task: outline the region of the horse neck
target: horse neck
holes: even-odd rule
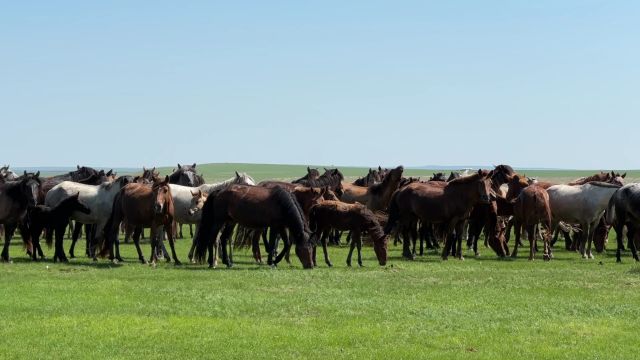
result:
[[[224,188],[232,184],[235,184],[235,178],[232,178],[219,183],[209,184],[204,184],[199,186],[198,189],[201,190],[206,193],[209,194],[214,191]],[[238,184],[240,183],[239,181]]]

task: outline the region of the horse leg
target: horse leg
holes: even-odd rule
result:
[[[363,267],[361,249],[362,251],[362,235],[360,231],[358,230],[354,230],[353,232],[353,236],[352,241],[356,243],[357,250],[358,254],[358,263],[359,267]]]
[[[270,242],[268,246],[269,249],[268,256],[267,264],[271,266],[272,265],[274,265],[274,260],[277,256],[278,244],[278,233],[277,235],[278,230],[274,227],[270,227],[269,230],[269,236]],[[264,229],[264,233],[266,233],[267,229]]]
[[[529,261],[533,261],[534,260],[535,248],[536,238],[536,234],[535,225],[530,225],[525,228],[527,228],[527,232],[530,248]]]
[[[133,238],[133,242],[135,246],[138,256],[139,260],[142,264],[146,264],[147,262],[144,257],[140,245],[140,240],[139,236],[134,236]]]
[[[328,253],[328,238],[330,235],[331,231],[329,230],[325,230],[322,234],[322,239],[321,239],[323,250],[325,261],[328,267],[332,267],[333,266]]]
[[[184,238],[183,233],[182,224],[180,223],[176,223],[178,231],[177,232],[176,236],[178,239],[182,239]]]
[[[581,239],[580,243],[579,250],[583,259],[587,259],[588,257],[586,251],[586,243],[587,243],[590,236],[591,230],[591,224],[587,223],[583,223],[582,225],[581,223],[582,230]]]
[[[444,244],[442,254],[442,260],[444,261],[448,260],[448,257],[451,250],[451,239],[450,241],[451,234],[447,231],[445,230],[443,234],[444,239],[443,237]]]
[[[71,238],[72,242],[70,247],[69,254],[70,258],[75,258],[75,256],[74,252],[77,241],[79,238],[81,234],[82,230],[82,224],[76,221],[72,228],[72,234]]]
[[[164,224],[164,228],[165,232],[167,235],[171,252],[171,256],[173,259],[175,265],[177,266],[182,265],[182,264],[178,258],[175,249],[175,243],[173,235],[172,226],[172,224],[173,223],[169,222]],[[169,262],[169,258],[168,254],[164,256],[168,257],[167,258],[167,262]],[[164,252],[166,250],[163,245]]]
[[[279,233],[279,234],[282,238],[284,245],[284,246],[283,250],[279,253],[277,257],[276,256],[275,264],[278,264],[284,257],[287,264],[291,265],[291,263],[289,257],[289,253],[291,248],[291,244],[290,240],[286,231],[286,229],[282,228]]]
[[[5,224],[5,240],[2,252],[0,256],[3,262],[11,262],[11,258],[9,256],[9,249],[10,243],[13,233],[15,230],[15,224]]]
[[[588,237],[587,244],[586,254],[588,259],[594,259],[591,249],[596,227],[597,227],[598,221],[594,222],[595,223],[590,224],[590,232]]]
[[[350,249],[348,255],[347,260],[346,262],[348,267],[351,267],[352,259],[352,255],[354,250],[356,246],[355,242],[353,240],[350,245]]]
[[[271,249],[267,235],[268,228],[264,228],[261,232],[261,236],[263,241],[263,245],[266,253],[269,254],[271,253]]]
[[[515,241],[514,248],[511,254],[512,259],[513,258],[517,258],[518,247],[520,243],[520,239],[521,235],[522,227],[519,221],[514,221],[513,227],[514,229]]]
[[[57,257],[60,262],[69,263],[65,253],[63,246],[64,236],[65,236],[67,224],[60,225],[56,225],[56,228],[54,229],[55,241],[55,248],[54,263]]]
[[[410,246],[411,240],[409,236],[409,230],[407,226],[402,226],[402,233],[403,253],[403,257],[408,260],[414,260],[414,256],[411,250]]]

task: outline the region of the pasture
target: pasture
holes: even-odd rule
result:
[[[124,264],[113,265],[104,260],[95,263],[86,258],[72,259],[69,264],[32,263],[22,251],[19,239],[12,241],[13,264],[0,264],[0,334],[1,358],[279,358],[455,358],[476,359],[505,358],[636,358],[636,339],[640,329],[640,269],[625,252],[622,264],[616,264],[613,250],[596,256],[595,260],[582,260],[579,254],[563,250],[561,241],[556,245],[554,261],[527,261],[524,250],[516,260],[498,260],[491,250],[483,248],[478,259],[465,250],[466,261],[442,261],[434,251],[413,261],[401,260],[401,246],[390,245],[390,260],[386,267],[378,267],[372,248],[364,248],[364,268],[346,268],[346,247],[330,247],[334,268],[328,269],[321,260],[317,269],[305,271],[294,256],[292,267],[282,263],[277,269],[255,265],[248,250],[237,250],[235,268],[210,270],[204,265],[175,266],[162,263],[155,269],[138,263],[131,243],[122,245]],[[248,172],[256,179],[290,179],[304,174],[305,166],[230,164],[197,165],[208,182],[229,178],[235,170]],[[520,171],[530,176],[561,182],[593,173],[569,171]],[[177,241],[177,255],[185,263],[191,239]],[[348,178],[363,174],[363,169],[339,167]],[[428,176],[434,171],[406,169],[405,176]],[[638,181],[640,173],[629,173],[628,182]],[[609,249],[614,249],[614,233],[610,234]],[[44,248],[50,259],[54,250]],[[149,247],[146,242],[142,250],[148,255]]]

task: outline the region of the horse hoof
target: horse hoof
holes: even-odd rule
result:
[[[480,257],[480,253],[475,253],[474,256],[476,257]]]
[[[448,257],[447,256],[443,256],[442,259],[444,261],[448,261]]]
[[[544,255],[543,258],[544,261],[550,261],[551,259],[549,255]]]
[[[329,267],[333,267],[333,264],[331,262],[327,262],[327,266]]]
[[[117,263],[118,265],[118,260],[117,259],[113,259],[111,260],[112,264],[116,265]]]
[[[348,262],[346,263],[348,267],[351,267],[351,265],[352,267],[351,262]]]
[[[534,259],[535,258],[532,257],[528,258],[528,261],[534,261]]]
[[[465,260],[463,256],[459,256],[458,258],[460,261],[464,261]]]
[[[616,261],[617,263],[621,263],[622,262],[620,258],[619,257]],[[637,259],[636,261],[638,261]]]
[[[591,254],[589,254],[588,257],[590,259],[594,259],[594,256]]]
[[[360,262],[358,263],[359,267],[364,267],[362,263]]]
[[[512,253],[511,256],[512,260],[513,259],[517,258],[517,254],[516,253]]]
[[[119,257],[116,258],[118,262],[124,262],[123,258]]]
[[[175,260],[174,263],[175,266],[181,266],[182,264],[179,260]]]

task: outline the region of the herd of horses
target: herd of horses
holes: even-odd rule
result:
[[[196,228],[188,259],[195,263],[207,262],[210,267],[217,267],[219,258],[227,266],[233,266],[233,249],[239,245],[250,246],[255,262],[262,263],[262,247],[267,254],[267,264],[274,266],[284,259],[288,262],[291,246],[305,269],[317,266],[316,247],[322,245],[325,264],[332,266],[327,245],[339,243],[344,231],[350,244],[347,263],[351,267],[353,252],[357,249],[357,263],[362,266],[363,241],[369,239],[380,265],[386,265],[389,237],[402,244],[404,258],[411,259],[424,254],[424,248],[440,250],[443,261],[453,256],[463,260],[463,242],[478,255],[478,241],[483,233],[486,245],[499,257],[516,257],[524,233],[529,242],[529,261],[538,253],[537,240],[542,239],[542,258],[551,261],[555,242],[562,234],[567,249],[577,251],[586,259],[593,259],[592,246],[599,252],[604,250],[610,228],[614,227],[617,242],[616,257],[620,262],[625,236],[634,259],[639,262],[636,247],[640,237],[640,184],[624,184],[625,173],[601,172],[563,185],[543,182],[518,174],[509,165],[497,165],[493,169],[467,173],[435,174],[428,180],[403,176],[404,167],[370,169],[366,175],[349,183],[338,169],[307,169],[307,174],[291,182],[271,180],[257,183],[247,174],[239,173],[224,182],[207,184],[197,170],[197,165],[178,165],[170,175],[161,178],[157,170],[144,168],[139,176],[118,176],[115,172],[77,166],[76,170],[53,177],[41,177],[39,172],[16,174],[7,166],[0,168],[0,218],[5,238],[0,260],[9,263],[9,244],[15,232],[19,231],[27,253],[35,262],[45,257],[39,238],[44,235],[46,243],[54,248],[53,261],[68,262],[63,240],[69,228],[72,240],[69,254],[73,259],[76,243],[84,228],[86,241],[86,255],[94,259],[106,257],[115,262],[125,261],[120,254],[120,238],[123,232],[125,241],[132,239],[140,262],[147,263],[140,246],[145,227],[150,229],[150,260],[153,265],[161,258],[181,264],[174,245],[176,237],[182,237],[182,223]],[[170,245],[171,254],[163,247],[165,237]],[[515,236],[510,250],[509,243],[512,230]]]

